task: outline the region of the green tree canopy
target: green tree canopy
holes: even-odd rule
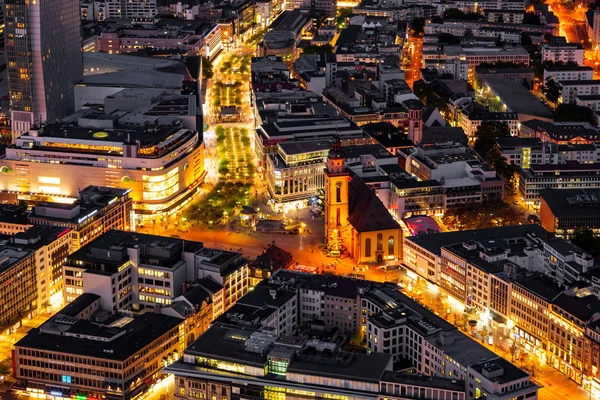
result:
[[[577,229],[574,233],[570,240],[574,244],[579,247],[586,252],[593,256],[595,260],[600,260],[600,238],[594,235],[593,231],[586,229]]]
[[[449,44],[451,45],[456,44],[460,44],[461,42],[460,38],[448,33],[440,33],[438,36],[438,43]]]
[[[493,167],[501,178],[505,179],[505,189],[512,193],[515,189],[515,174],[517,171],[517,167],[506,160],[500,153],[496,146],[496,139],[499,137],[505,137],[510,136],[510,129],[506,123],[495,121],[483,121],[476,133],[476,139],[474,148],[489,165]]]

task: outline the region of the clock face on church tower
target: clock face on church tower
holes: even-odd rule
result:
[[[336,184],[336,187],[341,188],[342,184],[341,180],[340,182],[339,180]]]

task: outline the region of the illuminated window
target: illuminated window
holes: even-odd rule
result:
[[[57,185],[60,184],[60,178],[56,177],[49,177],[42,176],[38,177],[38,183],[49,184],[53,184]]]

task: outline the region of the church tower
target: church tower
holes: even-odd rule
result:
[[[332,146],[327,159],[327,166],[325,170],[325,235],[328,247],[332,250],[339,250],[339,246],[343,240],[343,236],[347,234],[348,220],[348,211],[349,195],[348,190],[349,178],[349,174],[345,172],[344,163],[345,156],[342,148],[340,139],[336,136],[332,142]]]

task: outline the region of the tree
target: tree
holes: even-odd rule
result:
[[[336,22],[339,28],[342,28],[346,26],[346,19],[350,17],[352,15],[353,9],[351,8],[340,8],[338,11],[337,15]]]
[[[325,209],[325,193],[324,188],[318,188],[317,191],[316,195],[317,199],[317,206],[320,213],[324,213]]]
[[[594,234],[592,230],[588,229],[583,229],[581,228],[576,230],[570,240],[574,244],[586,252],[593,256],[595,260],[600,260],[600,239]]]
[[[451,34],[447,33],[440,33],[438,36],[438,43],[448,44],[451,45],[456,44],[460,44],[461,40],[457,37]]]
[[[523,24],[532,25],[542,25],[542,24],[539,17],[533,12],[526,12],[523,19]]]
[[[202,73],[203,79],[210,79],[214,76],[213,67],[211,61],[206,57],[202,56]]]
[[[595,112],[590,108],[573,104],[566,104],[562,103],[556,108],[554,112],[554,120],[557,122],[588,122],[595,126],[597,121],[597,117]]]
[[[531,38],[528,34],[524,33],[522,34],[521,35],[521,45],[524,47],[532,46],[533,44],[533,42]]]
[[[333,54],[334,50],[333,46],[329,44],[325,44],[323,45],[310,45],[306,47],[303,48],[303,54],[321,54],[326,53]]]
[[[495,147],[496,140],[495,139],[499,137],[505,137],[510,136],[510,129],[506,123],[495,121],[483,121],[476,131],[476,139],[474,148],[485,160]]]
[[[506,160],[500,153],[496,146],[496,139],[499,137],[505,137],[510,136],[510,129],[506,123],[495,121],[483,121],[476,133],[476,139],[474,148],[483,158],[491,166],[495,169],[499,176],[503,178],[505,182],[505,189],[510,193],[514,192],[515,186],[515,174],[517,171],[517,167]]]
[[[411,23],[410,27],[414,35],[419,35],[423,33],[424,33],[425,22],[425,18],[414,18]]]
[[[560,86],[552,79],[550,79],[542,86],[541,90],[547,100],[551,103],[556,104],[560,98],[561,92]]]
[[[437,23],[439,24],[443,23],[443,19],[439,16],[436,15],[431,18],[431,22],[433,23]]]

